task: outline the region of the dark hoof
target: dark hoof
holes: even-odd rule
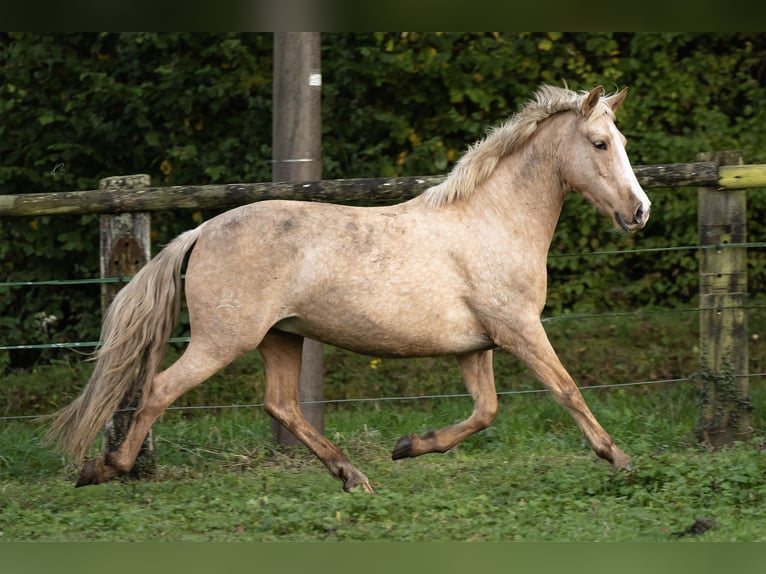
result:
[[[78,479],[75,485],[76,488],[93,484],[98,484],[109,481],[118,475],[117,471],[113,468],[104,463],[104,461],[97,459],[92,459],[85,462],[81,469]]]
[[[97,484],[97,477],[99,473],[98,466],[103,465],[102,461],[93,459],[85,462],[82,467],[77,481],[75,485],[77,488],[88,485]]]
[[[397,443],[392,452],[392,459],[396,460],[410,457],[412,450],[412,440],[410,434],[399,439]]]

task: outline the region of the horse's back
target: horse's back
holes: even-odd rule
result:
[[[208,331],[230,330],[261,335],[264,329],[275,327],[364,353],[395,356],[448,354],[492,346],[467,304],[468,286],[464,272],[449,245],[451,231],[430,225],[417,202],[381,208],[358,208],[329,204],[286,201],[268,201],[237,208],[208,221],[188,262],[186,291],[193,331],[196,325]]]

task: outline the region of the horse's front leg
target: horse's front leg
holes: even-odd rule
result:
[[[494,339],[500,346],[513,353],[525,362],[537,378],[553,395],[556,401],[566,408],[576,422],[593,449],[599,457],[612,463],[615,467],[629,469],[631,460],[614,442],[591,412],[576,384],[561,363],[547,336],[541,323],[536,319],[530,321],[526,327],[515,332],[499,333]]]
[[[374,492],[366,476],[358,470],[342,452],[311,425],[304,417],[299,407],[298,388],[303,338],[278,331],[270,331],[263,340],[259,348],[264,362],[266,378],[264,407],[268,414],[280,422],[321,460],[332,475],[343,482],[345,491],[349,491],[360,486],[370,493]]]
[[[470,417],[464,421],[442,429],[428,431],[420,435],[414,433],[401,438],[396,445],[391,455],[394,460],[434,452],[444,453],[469,436],[489,426],[495,418],[498,408],[497,396],[495,388],[492,361],[492,351],[488,350],[457,356],[458,361],[466,386],[474,400],[474,409]]]

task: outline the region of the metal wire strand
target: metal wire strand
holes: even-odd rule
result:
[[[455,394],[419,395],[388,397],[365,397],[349,399],[332,399],[317,401],[300,401],[301,405],[324,404],[341,404],[428,400],[462,398],[470,398],[471,394],[465,393]],[[685,377],[618,383],[612,383],[600,385],[588,385],[577,387],[582,391],[611,389],[638,386],[681,383],[697,381],[697,373]],[[229,409],[262,408],[264,403],[243,403],[245,404],[197,405],[169,407],[166,411],[222,410]],[[525,389],[521,390],[503,391],[496,393],[500,397],[509,397],[532,394],[548,393],[548,389]],[[39,419],[41,415],[18,415],[14,416],[0,416],[0,421],[23,420]],[[753,373],[733,375],[735,378],[752,377],[766,377],[766,372]],[[136,409],[123,409],[117,412],[128,412]]]

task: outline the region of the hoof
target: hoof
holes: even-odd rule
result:
[[[371,486],[367,477],[356,469],[354,469],[344,481],[343,489],[347,492],[351,492],[361,487],[366,493],[374,494],[374,490]]]
[[[613,456],[612,463],[613,467],[616,469],[624,470],[628,471],[632,470],[631,458],[620,450]]]
[[[345,482],[343,487],[345,492],[352,492],[358,489],[363,489],[365,493],[374,494],[376,493],[366,478],[364,481],[353,484],[349,484],[349,481]]]
[[[412,452],[412,442],[411,435],[407,435],[399,439],[397,443],[392,452],[392,459],[396,460],[410,457]]]
[[[77,481],[75,487],[79,487],[106,482],[116,477],[118,473],[115,469],[98,459],[93,459],[85,462],[82,467]]]

